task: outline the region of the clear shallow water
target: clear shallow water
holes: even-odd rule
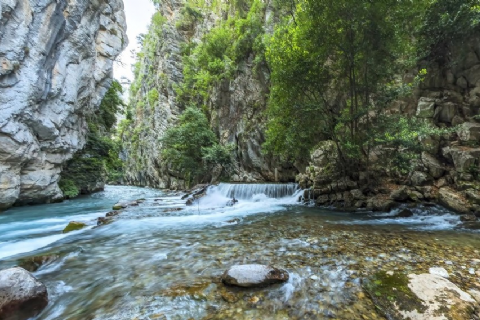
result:
[[[432,266],[444,266],[451,274],[451,280],[464,289],[475,288],[480,280],[476,273],[480,268],[474,258],[480,259],[480,234],[455,230],[459,218],[440,208],[418,208],[412,218],[392,219],[394,213],[378,213],[350,214],[297,205],[298,194],[276,199],[267,197],[276,193],[261,188],[249,194],[243,188],[242,200],[233,207],[226,207],[232,187],[226,184],[210,190],[197,206],[186,207],[180,195],[168,195],[158,190],[130,187],[107,187],[105,192],[59,204],[11,209],[0,216],[0,267],[10,267],[29,257],[46,254],[55,257],[33,274],[48,285],[51,303],[36,319],[329,319],[358,319],[360,314],[372,319],[382,319],[371,302],[361,294],[361,279],[380,269],[410,272],[425,272]],[[241,290],[223,287],[218,278],[230,265],[243,263],[273,264],[288,270],[291,276],[288,283],[268,288],[253,290]],[[132,200],[146,198],[141,206],[128,208],[111,224],[94,229],[95,217],[104,216],[118,199]],[[60,232],[71,220],[88,222],[89,228],[64,235]]]

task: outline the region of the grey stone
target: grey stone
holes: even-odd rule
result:
[[[26,319],[37,315],[48,303],[48,295],[46,286],[35,278],[29,272],[22,268],[18,267],[6,269],[0,271],[0,319]]]
[[[434,99],[422,97],[423,98],[420,98],[418,103],[417,108],[416,116],[422,118],[431,118],[434,116],[435,110],[435,101]]]
[[[465,192],[468,199],[474,203],[480,205],[480,192],[476,190],[470,189]]]
[[[408,199],[409,197],[408,192],[408,188],[405,186],[403,186],[395,190],[390,194],[390,198],[393,200],[398,201],[404,201]]]
[[[470,141],[480,143],[480,123],[470,122],[466,122],[461,125],[457,131],[458,137],[459,135],[460,140],[465,141]]]
[[[84,146],[88,129],[86,118],[96,111],[112,80],[113,61],[128,43],[125,31],[126,26],[122,0],[102,1],[76,0],[72,1],[57,1],[53,0],[37,1],[24,1],[2,2],[0,29],[0,133],[0,209],[10,207],[13,203],[22,204],[55,201],[63,197],[58,185],[60,173],[65,162]]]
[[[450,209],[459,213],[469,213],[469,206],[466,202],[464,198],[457,192],[450,188],[444,187],[439,190],[439,197],[438,199],[440,204]]]
[[[250,264],[248,265],[239,265],[233,266],[226,270],[222,277],[222,282],[229,285],[244,287],[259,287],[282,282],[288,281],[289,275],[287,271],[270,266],[255,264]]]
[[[429,177],[426,173],[418,171],[414,171],[416,172],[413,172],[410,178],[410,180],[413,186],[422,186],[428,184],[432,181],[431,177]]]
[[[454,117],[457,113],[457,107],[454,103],[450,102],[446,102],[436,107],[434,118],[438,120],[439,122],[448,123],[452,123],[452,121]]]
[[[445,171],[443,165],[434,157],[430,154],[426,152],[423,152],[421,158],[423,163],[432,177],[436,179],[440,178],[444,173]]]

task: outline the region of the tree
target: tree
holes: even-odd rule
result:
[[[206,117],[200,109],[190,106],[181,115],[177,125],[167,130],[161,141],[163,143],[162,150],[162,158],[169,163],[172,169],[181,173],[188,186],[194,182],[200,182],[206,179],[212,166],[219,164],[226,168],[231,162],[231,150],[229,146],[222,146],[218,144],[217,139],[214,133],[210,128]]]
[[[382,119],[379,115],[398,94],[403,85],[397,78],[413,60],[411,56],[414,48],[411,43],[410,31],[413,26],[408,25],[408,19],[418,8],[405,1],[389,0],[376,1],[358,0],[302,0],[297,2],[293,18],[287,17],[267,45],[267,59],[272,71],[271,79],[272,85],[268,111],[269,123],[265,148],[269,151],[293,160],[306,157],[320,140],[333,140],[337,147],[340,160],[340,169],[346,174],[369,166],[369,154],[375,138],[372,132],[380,128],[376,122]]]

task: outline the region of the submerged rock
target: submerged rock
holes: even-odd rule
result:
[[[18,263],[19,267],[20,267],[30,272],[34,272],[38,270],[41,266],[51,263],[59,259],[59,255],[55,254],[46,254],[48,255],[43,255],[25,258],[21,259]]]
[[[82,229],[87,226],[85,223],[81,222],[72,221],[67,225],[63,231],[63,233],[67,233],[73,231],[79,230]]]
[[[289,275],[287,271],[270,266],[255,264],[250,264],[248,265],[239,265],[233,266],[222,275],[222,281],[224,284],[243,287],[258,287],[288,281]]]
[[[401,210],[398,214],[393,217],[395,218],[405,218],[412,217],[414,215],[412,211],[408,209],[405,209]]]
[[[465,222],[473,222],[477,221],[477,217],[473,214],[464,214],[466,215],[461,215],[460,217],[460,221]]]
[[[237,202],[238,204],[238,200],[234,198],[232,199],[228,201],[227,200],[226,206],[231,207],[235,205]]]
[[[145,200],[141,200],[129,201],[120,201],[115,204],[112,208],[113,211],[121,210],[131,206],[137,206]]]
[[[46,286],[40,282],[27,271],[19,267],[5,269],[0,271],[0,319],[5,320],[16,320],[27,319],[36,316],[48,303],[48,295]]]

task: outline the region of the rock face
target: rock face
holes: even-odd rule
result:
[[[269,266],[254,264],[249,265],[241,265],[233,266],[224,273],[222,277],[222,282],[228,285],[244,287],[258,287],[288,281],[289,275],[287,271]]]
[[[161,158],[161,140],[167,129],[175,125],[184,108],[178,100],[178,88],[184,80],[183,70],[185,49],[199,44],[204,36],[230,16],[236,15],[232,3],[224,0],[216,3],[222,6],[221,11],[211,2],[207,2],[207,9],[195,8],[197,15],[202,17],[185,24],[185,14],[192,10],[184,1],[175,0],[171,1],[160,0],[157,9],[163,20],[160,31],[152,24],[149,33],[149,49],[145,44],[143,53],[138,65],[139,71],[132,94],[134,110],[132,122],[133,134],[124,143],[124,158],[126,162],[126,181],[130,184],[174,189],[185,188],[182,173],[171,169]],[[297,170],[291,166],[284,166],[276,159],[267,157],[261,153],[260,146],[265,140],[265,122],[263,116],[269,90],[269,72],[266,66],[255,67],[253,54],[237,63],[237,69],[233,78],[220,81],[211,91],[204,107],[208,109],[210,125],[223,145],[233,144],[236,168],[231,175],[232,181],[247,182],[276,181],[276,177],[281,181],[293,181]],[[265,15],[264,19],[265,29],[269,30],[267,18],[272,15],[272,1],[265,1]],[[149,100],[149,93],[156,98]],[[214,178],[219,173],[211,173]]]
[[[0,271],[0,319],[7,320],[20,320],[27,319],[39,313],[48,303],[48,295],[46,286],[33,277],[29,272],[19,267],[16,267]]]
[[[62,194],[57,184],[63,164],[78,150],[84,146],[87,128],[86,117],[98,107],[111,82],[113,61],[127,44],[125,19],[122,0],[107,0],[90,1],[86,0],[60,1],[7,0],[0,3],[0,121],[0,209],[8,207],[15,203],[20,204],[47,202],[61,198]]]

